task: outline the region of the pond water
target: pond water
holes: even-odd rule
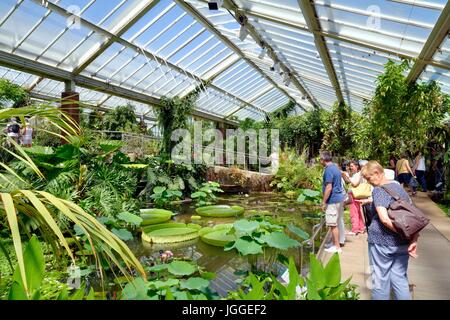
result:
[[[183,205],[172,209],[177,215],[173,217],[174,222],[197,223],[203,227],[224,223],[232,223],[238,219],[247,218],[257,214],[264,214],[272,217],[282,224],[292,224],[311,234],[314,225],[320,222],[320,216],[316,207],[300,204],[294,199],[288,199],[283,194],[269,193],[253,193],[249,195],[227,195],[220,197],[217,204],[238,205],[246,209],[244,215],[238,218],[216,218],[204,217],[200,220],[191,221],[191,216],[196,215],[194,205]],[[186,257],[193,260],[207,271],[216,273],[217,277],[211,283],[211,288],[223,296],[229,290],[234,290],[236,286],[236,280],[241,278],[234,273],[240,270],[248,270],[248,261],[246,257],[240,257],[235,250],[225,252],[222,248],[209,245],[199,239],[172,244],[151,244],[139,239],[128,243],[133,252],[141,259],[147,259],[151,257],[158,259],[160,250],[171,250],[175,257]],[[285,270],[281,263],[274,263],[276,254],[281,253],[287,257],[293,256],[299,268],[305,273],[308,263],[311,248],[306,246],[302,249],[297,248],[282,252],[278,251],[265,256],[266,269],[269,262],[272,272],[281,273]],[[316,251],[319,246],[324,232],[315,241]],[[293,235],[289,235],[297,240],[302,241]]]

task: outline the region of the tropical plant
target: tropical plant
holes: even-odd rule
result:
[[[244,279],[242,286],[235,291],[229,293],[227,299],[240,300],[323,300],[355,300],[359,299],[359,294],[356,290],[356,286],[350,283],[351,277],[342,283],[341,278],[340,262],[338,254],[333,255],[328,264],[324,267],[311,252],[311,259],[310,271],[307,277],[302,277],[298,272],[293,257],[289,258],[286,283],[284,284],[272,275],[264,274],[259,276],[251,273]]]
[[[25,247],[23,258],[26,277],[25,281],[21,275],[20,268],[16,266],[13,276],[12,284],[9,291],[8,300],[39,300],[43,299],[44,279],[46,269],[43,251],[40,242],[34,234]],[[87,300],[94,300],[94,292],[91,286],[88,296],[85,297],[85,287],[84,285],[73,294],[74,295],[69,296],[66,286],[61,286],[62,288],[57,296],[57,300],[83,300],[84,297]]]
[[[299,242],[289,237],[284,231],[284,227],[277,224],[268,217],[259,217],[255,216],[250,219],[252,220],[242,219],[234,222],[231,229],[227,234],[235,235],[235,240],[225,245],[224,249],[226,252],[235,248],[240,255],[249,257],[248,261],[252,272],[256,272],[261,271],[266,272],[272,268],[274,262],[269,259],[277,259],[278,256],[274,253],[278,250],[284,251],[290,248],[294,248],[300,246]],[[258,255],[263,254],[267,259],[263,259],[263,264],[258,264]],[[270,256],[267,252],[265,251],[272,251]]]
[[[324,136],[321,149],[330,151],[335,154],[342,155],[353,149],[353,142],[352,135],[354,126],[353,125],[352,112],[348,104],[336,102],[333,107],[331,112],[326,114],[322,125],[322,129],[324,132]]]
[[[26,90],[20,86],[15,84],[10,81],[6,79],[0,79],[0,108],[9,107],[18,108],[16,107],[21,107],[27,104],[29,99],[29,96]]]
[[[168,189],[165,187],[158,186],[153,189],[153,194],[149,197],[154,200],[152,201],[159,207],[165,207],[172,203],[173,201],[181,199],[182,195],[183,195],[181,191],[176,189]]]
[[[210,280],[214,279],[215,273],[206,272],[201,268],[191,262],[178,260],[164,264],[157,264],[147,268],[151,275],[150,281],[146,282],[141,278],[137,278],[132,282],[127,284],[122,292],[122,299],[127,300],[209,300],[218,299],[218,295],[210,290]]]
[[[202,184],[202,186],[195,192],[191,194],[191,198],[195,200],[198,207],[211,205],[217,201],[217,196],[213,193],[217,192],[221,193],[225,192],[220,188],[220,184],[216,182],[209,181],[207,182]]]
[[[273,187],[277,190],[283,192],[294,191],[298,193],[298,189],[304,188],[307,189],[319,189],[321,182],[322,173],[323,169],[318,165],[308,165],[307,160],[306,153],[304,152],[299,156],[293,151],[288,150],[281,153],[280,158],[279,168],[274,178],[270,184]]]
[[[442,126],[443,120],[450,109],[450,98],[443,93],[435,81],[411,84],[407,82],[406,74],[410,66],[406,60],[399,64],[389,60],[385,65],[385,72],[377,77],[377,87],[374,95],[368,103],[364,111],[368,119],[369,127],[367,131],[371,158],[386,161],[390,154],[398,154],[408,150],[414,152],[418,150],[424,150],[430,142],[445,143],[445,141],[435,141],[439,136],[434,136],[434,130]]]
[[[298,197],[297,200],[299,203],[311,203],[316,205],[320,204],[322,199],[321,192],[315,190],[307,189],[301,189]]]
[[[135,114],[134,106],[130,104],[122,106],[118,106],[113,109],[107,111],[102,117],[101,129],[108,131],[133,132],[139,132],[139,128],[136,114]],[[112,134],[111,138],[119,138],[121,137]],[[95,129],[95,122],[91,123]]]
[[[188,116],[191,114],[195,107],[195,102],[200,91],[199,89],[193,91],[183,98],[175,97],[171,98],[165,97],[161,97],[161,105],[157,108],[155,110],[159,127],[162,133],[162,154],[166,159],[170,156],[172,149],[175,144],[171,139],[172,133],[178,129],[186,129]]]
[[[32,293],[26,282],[27,277],[22,246],[22,236],[31,238],[30,226],[35,234],[39,234],[51,247],[56,260],[62,265],[67,261],[67,257],[76,265],[76,260],[67,240],[65,234],[72,238],[72,229],[71,224],[77,224],[85,233],[88,241],[93,249],[93,253],[101,273],[103,276],[103,270],[100,259],[117,267],[124,275],[129,276],[132,267],[145,276],[142,266],[126,245],[116,236],[107,230],[103,225],[73,202],[58,198],[48,192],[24,188],[32,187],[32,183],[24,179],[6,163],[0,162],[5,171],[0,174],[0,186],[3,191],[0,196],[2,206],[0,210],[0,225],[4,228],[8,228],[13,242],[18,264],[18,268],[26,296],[32,298]],[[53,133],[66,141],[78,134],[78,130],[72,119],[56,108],[46,105],[29,108],[6,109],[0,110],[0,120],[18,117],[22,119],[26,116],[42,117],[51,122],[64,133],[64,136],[58,133]],[[40,178],[45,179],[43,174],[23,149],[13,141],[14,151],[1,147],[24,164]],[[79,243],[74,239],[76,245],[80,247]]]
[[[177,190],[182,192],[184,196],[188,196],[199,188],[199,185],[204,182],[206,174],[206,167],[203,165],[198,165],[176,164],[171,160],[165,160],[161,157],[150,157],[145,161],[148,165],[147,171],[145,176],[146,180],[146,187],[140,192],[140,196],[144,197],[146,201],[152,201],[155,187],[162,187],[167,189],[165,190]]]

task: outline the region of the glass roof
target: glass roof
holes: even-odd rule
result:
[[[419,66],[419,75],[412,78],[424,81],[435,80],[450,94],[450,43],[449,32],[450,1],[438,0],[276,0],[225,0],[225,5],[217,10],[209,10],[208,1],[202,0],[1,0],[0,5],[0,76],[27,88],[35,96],[58,99],[64,89],[64,81],[72,80],[77,84],[80,100],[89,105],[111,108],[130,102],[135,105],[138,113],[154,117],[153,110],[162,96],[184,96],[199,86],[202,90],[197,101],[198,113],[209,119],[242,119],[247,118],[264,119],[265,115],[283,106],[290,100],[297,103],[295,114],[315,108],[330,109],[336,101],[345,102],[356,111],[363,110],[363,100],[371,97],[376,86],[375,81],[389,58],[398,62],[402,58],[410,59]]]

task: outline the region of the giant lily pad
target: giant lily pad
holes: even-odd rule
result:
[[[235,235],[231,234],[227,234],[233,226],[232,224],[220,224],[213,227],[208,227],[202,228],[199,232],[200,237],[202,241],[206,243],[214,246],[223,247],[228,243],[236,240]]]
[[[143,229],[142,236],[142,240],[152,243],[173,243],[187,241],[195,239],[199,236],[198,232],[201,227],[195,224],[171,223],[165,223],[165,224],[149,226],[149,227]]]
[[[243,214],[245,210],[243,207],[239,206],[231,206],[231,207],[227,205],[211,205],[213,206],[208,206],[197,208],[196,211],[198,215],[212,217],[229,217],[238,216]]]
[[[141,224],[143,226],[161,223],[170,220],[173,214],[171,211],[162,209],[141,209],[140,211],[140,215],[143,220]]]

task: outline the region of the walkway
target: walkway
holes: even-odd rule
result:
[[[427,300],[431,299],[435,300],[450,299],[450,218],[446,217],[439,207],[423,193],[418,192],[417,196],[413,198],[415,205],[422,210],[431,219],[431,223],[422,231],[419,240],[418,253],[419,257],[416,259],[411,258],[408,273],[410,283],[413,288],[413,298],[417,300]],[[370,272],[368,259],[367,237],[365,234],[351,237],[348,235],[346,244],[340,257],[341,261],[342,275],[343,281],[352,275],[352,282],[359,285],[360,299],[365,300],[370,299]],[[329,259],[331,255],[324,252],[322,259],[325,263]]]

